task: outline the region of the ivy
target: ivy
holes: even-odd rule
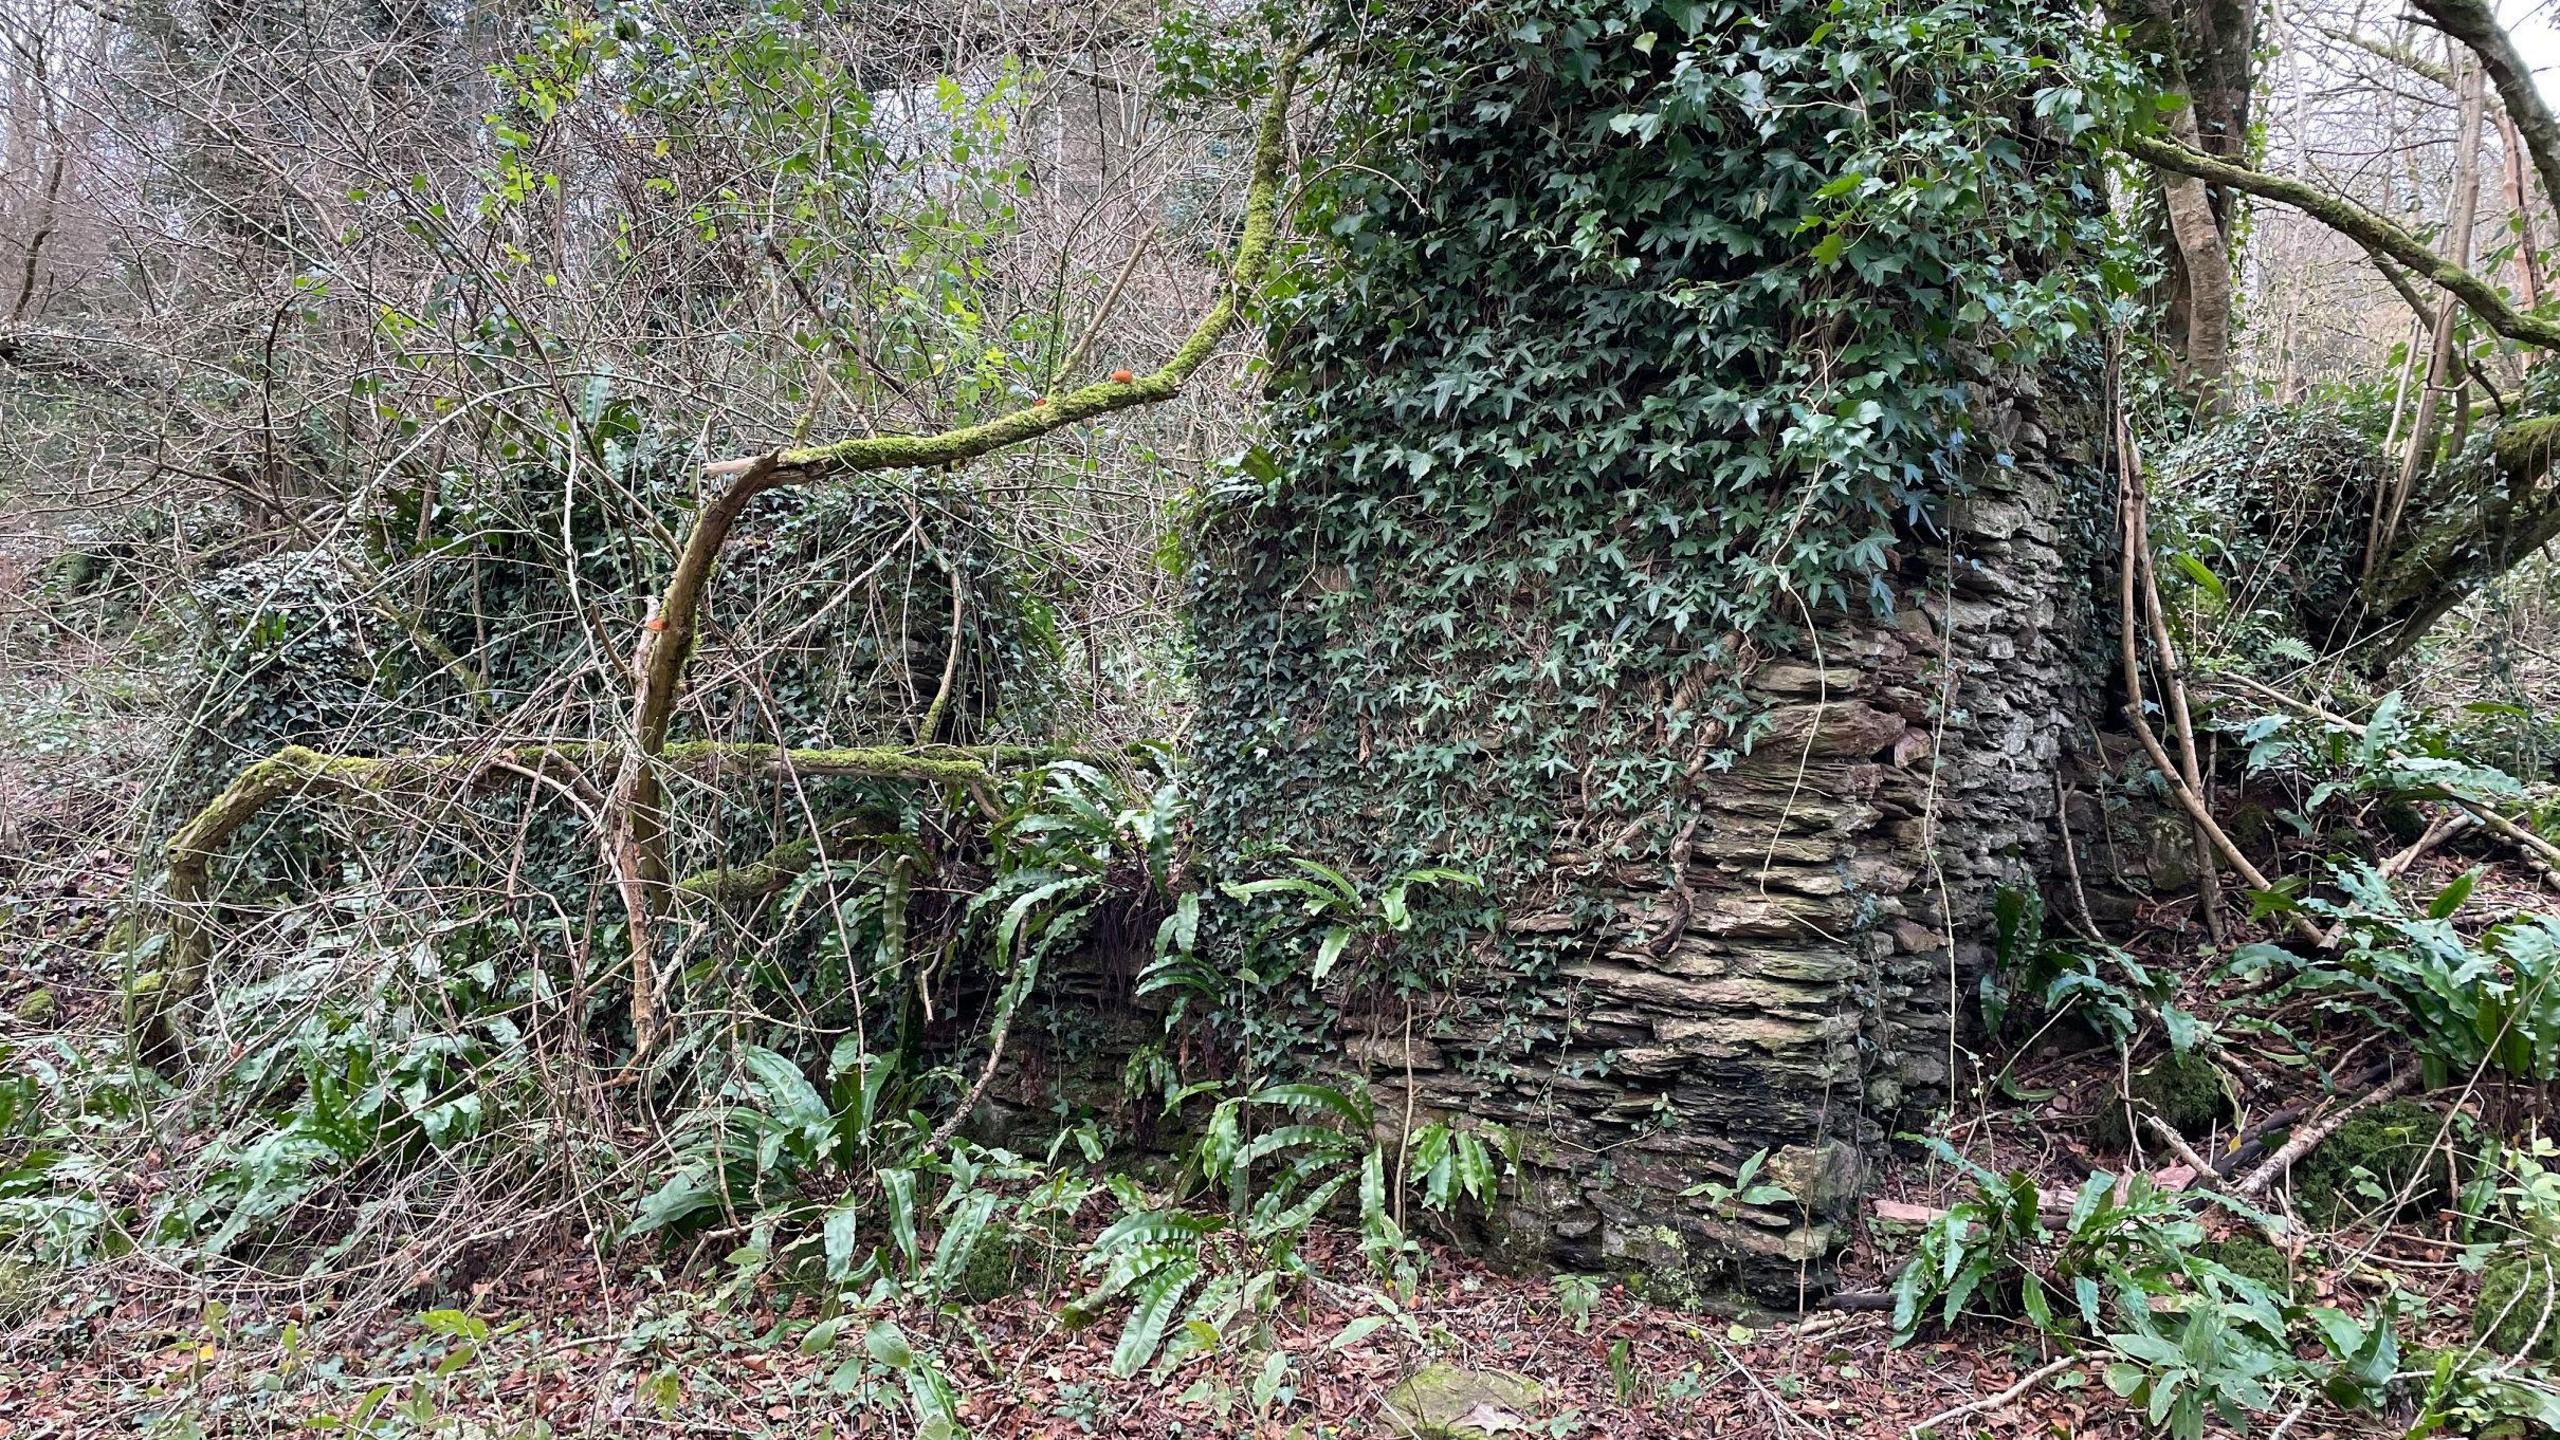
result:
[[[1749,751],[1764,717],[1745,682],[1757,658],[1789,649],[1826,612],[1893,609],[1898,581],[1970,470],[2008,460],[1975,423],[1983,380],[2089,337],[2131,271],[2108,223],[2096,147],[2135,98],[2133,75],[2072,8],[2037,0],[1788,0],[1775,4],[1522,0],[1447,11],[1378,0],[1338,26],[1365,36],[1334,97],[1347,152],[1309,185],[1299,219],[1308,241],[1270,308],[1270,434],[1202,498],[1192,573],[1200,834],[1213,864],[1242,874],[1296,851],[1371,877],[1444,862],[1484,875],[1512,906],[1597,907],[1596,889],[1552,865],[1559,849],[1664,854],[1701,780]],[[1482,902],[1450,894],[1410,938],[1396,984],[1437,985],[1482,936]]]

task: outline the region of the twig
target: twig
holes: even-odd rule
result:
[[[1962,1417],[1995,1409],[2014,1401],[2036,1385],[2080,1361],[2077,1355],[2064,1355],[2046,1363],[2022,1377],[2013,1385],[1995,1395],[1956,1406],[1915,1424],[1908,1433],[1914,1437],[1934,1431],[1940,1426]]]
[[[2147,535],[2147,499],[2136,471],[2132,500],[2142,543],[2137,550],[2144,603],[2165,708],[2177,746],[2176,754],[2184,784],[2202,798],[2206,793],[2181,663],[2167,622]],[[2219,870],[2215,862],[2214,838],[2201,824],[2192,828],[2192,841],[2198,872],[2198,898],[2209,937],[2216,946],[2227,944]],[[2129,467],[2139,463],[2129,448],[2122,459]],[[2122,442],[2129,447],[2132,439],[2127,428]]]
[[[2118,448],[2122,541],[2119,605],[2121,656],[2128,696],[2124,714],[2144,750],[2180,805],[2234,870],[2257,891],[2270,891],[2275,887],[2229,839],[2151,729],[2143,713],[2143,691],[2136,630],[2136,580],[2142,572],[2140,557],[2148,542],[2142,509],[2143,483],[2120,400],[2113,400],[2115,441]],[[2289,913],[2288,924],[2297,936],[2316,946],[2326,946],[2326,936],[2304,916]]]
[[[2145,1125],[2181,1162],[2196,1171],[2196,1183],[2211,1188],[2220,1188],[2220,1179],[2211,1162],[2194,1149],[2184,1136],[2159,1116],[2145,1113],[2141,1118]]]
[[[1011,1004],[1003,1006],[990,1038],[990,1053],[973,1084],[950,1114],[933,1132],[926,1146],[927,1152],[938,1152],[959,1130],[983,1098],[999,1068],[1005,1053],[1012,1023],[1029,1000],[1039,969],[1039,952],[1034,948],[1028,955],[1018,957],[1017,963],[1022,966]]]
[[[2247,1199],[2260,1195],[2296,1161],[2336,1131],[2354,1114],[2414,1088],[2419,1079],[2417,1070],[2409,1068],[2383,1083],[2361,1098],[2299,1130],[2234,1188],[2234,1193]]]
[[[2547,873],[2560,878],[2560,848],[2536,834],[2517,825],[2492,809],[2469,801],[2457,800],[2458,804],[2488,829],[2528,852],[2528,860],[2535,862]]]
[[[2406,873],[2419,859],[2477,822],[2467,810],[2436,820],[2416,842],[2384,862],[2380,872],[2387,878],[2396,878]]]
[[[1891,1292],[1882,1290],[1863,1290],[1859,1291],[1838,1291],[1825,1298],[1821,1306],[1824,1310],[1839,1312],[1865,1312],[1890,1311],[1896,1303]]]
[[[2064,857],[2076,919],[2084,937],[2093,941],[2102,939],[2088,900],[2076,852],[2076,844],[2071,828],[2067,792],[2058,769],[2053,776],[2056,806],[2056,826]]]

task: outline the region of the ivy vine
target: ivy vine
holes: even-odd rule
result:
[[[1213,867],[1248,874],[1293,851],[1372,877],[1441,862],[1485,875],[1512,909],[1555,902],[1596,914],[1599,860],[1668,851],[1700,781],[1750,749],[1764,716],[1745,683],[1756,658],[1785,651],[1826,611],[1884,610],[1969,469],[2007,462],[1974,423],[1983,380],[2088,338],[2135,278],[2105,204],[2098,144],[2138,103],[2136,76],[2070,8],[2043,0],[1787,0],[1774,4],[1487,0],[1457,12],[1379,0],[1342,17],[1341,152],[1306,191],[1303,246],[1270,309],[1270,434],[1202,498],[1192,569],[1200,838]],[[1387,981],[1436,987],[1483,944],[1486,901],[1459,894],[1413,931]],[[1592,863],[1569,875],[1553,858],[1578,848]]]

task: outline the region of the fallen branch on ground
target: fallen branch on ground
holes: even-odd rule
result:
[[[2246,1127],[2236,1136],[2234,1148],[2214,1161],[2214,1173],[2225,1180],[2243,1167],[2254,1163],[2266,1150],[2265,1137],[2298,1122],[2321,1102],[2316,1098],[2279,1107]],[[2339,1087],[2340,1093],[2359,1092],[2388,1078],[2394,1068],[2387,1062],[2368,1068]]]
[[[2419,1077],[2415,1067],[2404,1070],[2355,1101],[2298,1130],[2261,1165],[2233,1188],[2234,1193],[2246,1199],[2261,1195],[2300,1158],[2346,1123],[2355,1113],[2415,1088]]]
[[[1932,1432],[1938,1427],[1967,1416],[1996,1409],[2015,1401],[2036,1385],[2080,1361],[2077,1355],[2065,1355],[2052,1360],[2028,1373],[2011,1386],[1997,1394],[1956,1406],[1915,1424],[1907,1434],[1914,1437]]]

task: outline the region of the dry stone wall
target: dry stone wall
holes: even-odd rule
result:
[[[1368,1078],[1390,1123],[1412,1114],[1499,1123],[1521,1140],[1519,1183],[1485,1238],[1515,1264],[1622,1273],[1661,1299],[1698,1304],[1744,1292],[1780,1299],[1821,1289],[1850,1204],[1901,1118],[1939,1104],[1963,1055],[1962,1016],[1987,956],[1989,904],[2000,885],[2030,884],[2055,860],[2060,770],[2089,736],[2101,678],[2092,602],[2103,582],[2103,493],[2082,404],[2019,375],[1985,408],[1985,432],[2008,462],[1980,465],[1934,546],[1915,547],[1894,618],[1827,616],[1813,645],[1756,667],[1751,687],[1770,707],[1771,732],[1731,771],[1709,776],[1676,866],[1558,851],[1555,869],[1599,886],[1614,912],[1594,925],[1568,906],[1510,914],[1513,933],[1553,939],[1564,957],[1546,994],[1444,995],[1414,1024],[1393,1004],[1345,1020],[1341,1053]],[[1797,1203],[1738,1210],[1698,1187],[1732,1180],[1745,1157],[1761,1151]]]

